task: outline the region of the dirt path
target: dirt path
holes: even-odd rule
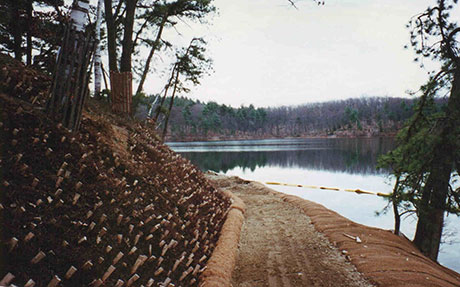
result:
[[[246,181],[235,177],[228,177],[208,174],[208,178],[219,188],[232,192],[244,201],[246,205],[245,222],[241,231],[239,250],[236,267],[233,273],[233,286],[370,286],[401,287],[460,287],[460,274],[440,265],[426,257],[405,237],[395,235],[390,231],[358,224],[316,203],[294,196],[276,192],[259,183]]]
[[[250,183],[245,183],[240,180],[238,185],[233,178],[211,177],[220,188],[229,190],[242,199],[246,205],[246,218],[241,235],[237,265],[233,274],[233,286],[271,286],[371,286],[341,254],[338,250],[331,246],[327,239],[315,230],[309,218],[302,212],[256,184]]]

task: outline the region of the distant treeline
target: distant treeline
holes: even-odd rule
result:
[[[168,136],[168,140],[230,139],[271,138],[285,137],[336,136],[350,137],[355,136],[374,136],[394,134],[412,114],[412,110],[416,100],[410,99],[383,97],[367,97],[308,104],[296,106],[286,106],[271,108],[256,108],[252,105],[237,108],[212,102],[205,103],[181,97],[175,99],[173,108],[171,112]],[[440,98],[437,102],[439,108],[447,102]]]

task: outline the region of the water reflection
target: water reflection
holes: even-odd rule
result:
[[[182,154],[203,170],[211,170],[224,173],[237,167],[253,171],[257,168],[276,166],[286,168],[299,168],[332,171],[339,171],[354,174],[381,174],[386,172],[376,170],[377,159],[379,155],[388,151],[393,147],[393,140],[386,138],[375,138],[373,139],[306,139],[249,141],[245,142],[237,141],[221,142],[177,143],[171,144],[172,148]]]
[[[389,179],[387,171],[375,170],[378,157],[392,148],[394,144],[392,138],[373,138],[371,139],[300,139],[233,141],[181,143],[169,143],[173,150],[182,154],[203,170],[211,170],[229,175],[233,175],[248,179],[262,182],[273,181],[309,185],[368,190],[376,192],[390,193],[393,185]],[[277,186],[268,186],[281,192],[292,194],[321,204],[358,223],[388,229],[393,228],[393,216],[391,212],[377,217],[374,213],[383,209],[388,202],[384,198],[368,195],[358,195],[354,193],[328,191]],[[439,256],[439,260],[442,264],[459,272],[460,268],[460,242],[451,245],[443,244]],[[451,216],[446,219],[445,232],[455,232],[454,238],[443,237],[449,241],[458,239],[460,221],[459,217]],[[401,229],[410,239],[414,235],[416,219],[408,217],[402,223]]]

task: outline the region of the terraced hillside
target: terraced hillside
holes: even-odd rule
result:
[[[21,65],[2,62],[0,106],[0,182],[1,186],[0,201],[1,240],[0,245],[0,285],[33,286],[158,286],[197,286],[200,274],[213,250],[231,202],[207,182],[199,170],[159,142],[147,124],[134,123],[103,112],[95,104],[84,113],[81,131],[72,133],[47,117],[41,108],[46,94],[43,89],[36,90],[35,82],[43,83],[47,77],[25,69]]]

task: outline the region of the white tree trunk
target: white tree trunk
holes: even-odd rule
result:
[[[85,27],[87,23],[88,14],[89,6],[89,0],[74,0],[72,6],[72,8],[70,16],[73,26],[74,29],[79,32],[84,31]]]
[[[95,80],[94,87],[94,95],[97,96],[100,94],[101,90],[101,81],[102,77],[101,68],[101,55],[100,34],[102,15],[102,10],[103,0],[98,0],[97,10],[96,29],[95,34],[96,32],[96,46],[94,58],[94,82]]]

